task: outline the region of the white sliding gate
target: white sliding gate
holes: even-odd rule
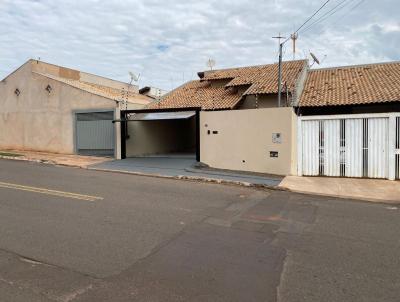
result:
[[[346,115],[326,116],[315,116],[299,117],[298,130],[298,174],[308,176],[333,176],[400,179],[400,113],[388,113],[386,114]]]

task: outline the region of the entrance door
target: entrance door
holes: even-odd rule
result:
[[[115,143],[114,136],[114,126],[112,122],[114,115],[113,111],[106,112],[76,113],[76,150],[78,154],[87,155],[110,156],[114,155],[114,147]]]

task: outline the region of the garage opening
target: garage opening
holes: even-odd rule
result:
[[[114,111],[105,111],[103,112],[94,112],[76,113],[76,153],[81,155],[104,156],[114,156],[114,147],[115,143],[114,136],[114,126],[112,122],[114,115]]]
[[[125,116],[122,123],[122,138],[125,138],[125,146],[122,146],[122,158],[139,157],[168,157],[191,158],[199,160],[199,144],[198,123],[199,115],[198,111],[192,110],[184,110],[182,111],[172,111],[138,112],[132,111],[123,113]]]

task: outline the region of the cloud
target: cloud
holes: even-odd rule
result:
[[[128,70],[142,74],[140,84],[172,89],[183,82],[196,78],[196,72],[206,69],[206,62],[210,57],[216,60],[218,68],[271,63],[277,61],[277,41],[270,38],[280,33],[287,35],[300,25],[305,19],[321,5],[320,0],[235,0],[178,0],[172,1],[150,0],[103,1],[97,0],[1,0],[0,8],[0,77],[4,77],[28,59],[40,57],[45,61],[129,82]],[[378,1],[346,0],[337,12],[299,34],[297,58],[303,58],[311,51],[321,58],[327,55],[322,66],[356,64],[399,59],[400,37],[400,24],[395,0],[384,0]],[[319,17],[339,4],[343,0],[332,0]],[[291,44],[287,43],[285,49],[285,59],[292,59]]]

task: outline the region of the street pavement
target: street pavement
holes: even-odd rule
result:
[[[400,293],[400,215],[397,205],[371,203],[235,186],[121,174],[6,160],[0,160],[0,301],[74,301],[331,301],[399,301]]]

